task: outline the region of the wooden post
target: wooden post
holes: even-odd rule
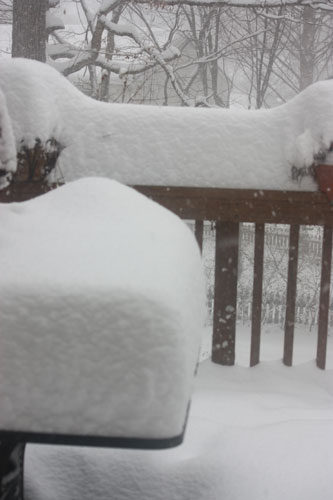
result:
[[[317,366],[322,369],[325,369],[326,363],[327,340],[328,330],[329,306],[331,272],[332,250],[332,226],[326,225],[324,229],[322,251],[322,262],[321,273],[320,294],[319,306],[318,329],[317,354]]]
[[[297,223],[290,226],[289,249],[288,274],[286,305],[285,325],[284,348],[283,361],[286,366],[292,366],[294,336],[295,314],[296,297],[297,287],[298,250],[299,244],[299,235],[300,227]]]
[[[44,62],[46,61],[46,12],[48,7],[47,0],[13,0],[13,16],[12,39],[12,57],[21,57],[38,60]]]
[[[264,248],[265,228],[264,224],[255,224],[255,238],[254,259],[253,282],[252,314],[251,339],[250,367],[254,366],[260,362],[260,348],[261,326],[262,299],[263,279]]]
[[[235,361],[235,342],[236,320],[237,294],[238,258],[239,240],[239,224],[234,222],[216,222],[216,249],[215,272],[214,310],[213,327],[213,336],[212,359],[213,362],[224,365],[233,365]]]

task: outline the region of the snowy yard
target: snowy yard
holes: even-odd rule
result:
[[[312,360],[316,335],[298,331],[296,338],[296,362],[303,362],[292,368],[284,367],[279,359],[281,352],[282,330],[264,333],[263,358],[270,359],[251,369],[239,365],[247,363],[247,338],[250,330],[243,327],[239,333],[238,366],[224,367],[212,364],[208,359],[200,363],[184,445],[177,448],[161,451],[133,451],[129,450],[28,446],[26,454],[26,500],[112,500],[283,500],[331,500],[333,489],[333,370],[320,371]],[[332,342],[330,336],[328,366],[332,367]],[[206,330],[205,343],[207,349],[208,334]]]

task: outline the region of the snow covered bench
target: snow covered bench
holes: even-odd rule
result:
[[[198,353],[204,313],[204,291],[200,252],[191,231],[175,215],[133,190],[109,179],[90,178],[74,182],[31,201],[1,206],[0,217],[1,248],[0,255],[1,278],[0,287],[0,441],[32,442],[148,448],[163,448],[176,445],[182,441]]]

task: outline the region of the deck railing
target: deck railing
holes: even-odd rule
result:
[[[203,243],[204,221],[215,221],[215,271],[212,361],[225,365],[233,365],[235,361],[235,350],[236,334],[239,237],[239,224],[243,222],[255,223],[253,281],[251,321],[251,336],[250,367],[260,362],[260,350],[263,286],[265,224],[289,224],[288,267],[285,313],[283,363],[288,366],[292,366],[296,307],[296,294],[300,225],[314,225],[323,226],[321,273],[318,322],[318,334],[316,358],[318,368],[324,369],[326,363],[332,252],[333,207],[328,201],[325,195],[319,192],[296,192],[179,187],[136,186],[135,189],[156,201],[184,219],[195,220],[195,234],[201,249]],[[0,202],[23,201],[43,193],[49,189],[45,183],[22,183],[18,182],[0,193]]]
[[[329,203],[325,195],[319,192],[298,192],[201,188],[173,187],[144,187],[138,186],[137,190],[148,196],[183,218],[195,220],[195,231],[198,242],[202,248],[204,221],[215,221],[216,233],[213,333],[212,360],[223,365],[234,365],[235,359],[236,327],[239,236],[239,223],[244,222],[255,223],[251,332],[250,367],[260,362],[260,349],[263,285],[265,224],[289,224],[288,268],[286,292],[283,361],[285,365],[292,366],[296,312],[296,297],[300,225],[314,225],[323,226],[320,292],[319,303],[317,352],[315,354],[318,368],[324,369],[326,364],[332,253],[333,206]]]

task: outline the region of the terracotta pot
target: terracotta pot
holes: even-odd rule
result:
[[[326,194],[330,202],[333,203],[333,165],[324,164],[320,164],[315,166],[315,178],[318,184],[320,191]]]

